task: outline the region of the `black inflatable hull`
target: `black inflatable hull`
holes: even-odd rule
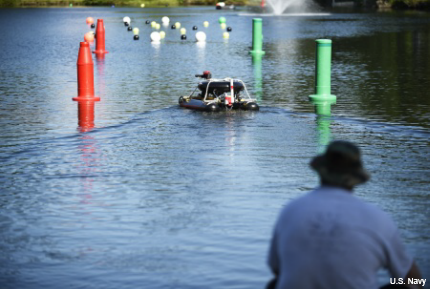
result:
[[[254,111],[258,111],[259,109],[258,103],[253,102],[234,103],[233,107],[228,107],[224,105],[220,104],[210,103],[208,104],[202,101],[203,100],[193,99],[186,100],[182,97],[180,97],[179,100],[179,104],[180,106],[185,108],[203,111],[216,112],[222,110],[236,109]]]
[[[217,111],[221,108],[215,104],[207,104],[200,100],[192,99],[186,101],[181,97],[179,100],[179,104],[181,107],[185,107],[185,108],[198,110],[205,111]]]
[[[198,87],[201,92],[202,90],[202,93],[206,93],[206,89],[208,92],[208,94],[213,94],[215,89],[216,94],[220,95],[221,94],[226,92],[230,92],[231,89],[229,81],[218,81],[214,82],[205,81],[198,83]],[[235,92],[239,92],[243,90],[244,88],[243,84],[242,83],[238,81],[234,81],[233,84],[234,90]],[[207,90],[208,85],[209,85],[209,89]]]

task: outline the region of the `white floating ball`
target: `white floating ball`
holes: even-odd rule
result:
[[[164,31],[160,31],[159,34],[160,34],[160,38],[163,39],[165,38],[166,33]]]
[[[198,31],[200,32],[197,32],[195,36],[198,43],[199,42],[205,42],[206,40],[206,34],[202,31]]]
[[[209,22],[208,21],[204,21],[203,24],[204,27],[208,27],[209,26]]]
[[[126,22],[130,24],[131,22],[131,21],[130,17],[127,16],[123,18],[123,22]]]
[[[154,28],[157,23],[154,21],[151,22],[151,27]]]
[[[175,25],[176,29],[177,29],[181,27],[181,23],[180,22],[176,22]]]
[[[146,5],[142,3],[140,6],[142,8],[146,7],[144,6]]]
[[[186,29],[185,28],[181,28],[180,31],[181,36],[182,35],[186,34]]]
[[[168,24],[170,21],[169,17],[165,16],[164,17],[163,16],[161,20],[163,24]]]
[[[156,31],[155,31],[151,33],[150,37],[152,42],[156,43],[160,42],[161,36],[160,38],[160,33]]]
[[[139,28],[135,27],[134,29],[133,27],[133,33],[134,35],[138,35],[139,33]]]
[[[154,28],[158,30],[161,28],[161,25],[157,23],[156,23]]]
[[[223,36],[224,39],[228,39],[229,37],[229,33],[228,32],[224,32],[223,35]]]

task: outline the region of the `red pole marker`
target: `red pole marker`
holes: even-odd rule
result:
[[[79,101],[78,104],[78,124],[81,129],[82,133],[90,130],[95,127],[94,126],[94,114],[95,102],[93,101]]]
[[[105,54],[98,54],[94,55],[96,56],[97,63],[103,62],[105,58]]]
[[[80,42],[80,47],[78,55],[77,66],[78,94],[78,96],[73,98],[74,101],[78,101],[78,125],[82,128],[86,129],[90,129],[94,127],[94,111],[95,101],[99,101],[101,97],[96,97],[94,94],[94,68],[89,42]]]
[[[105,54],[109,52],[105,50],[105,30],[103,22],[103,19],[99,19],[97,20],[96,37],[96,50],[92,52],[98,54]]]
[[[77,68],[78,90],[78,97],[73,98],[74,101],[99,101],[101,98],[94,96],[94,68],[89,42],[80,42],[80,46],[77,63]]]

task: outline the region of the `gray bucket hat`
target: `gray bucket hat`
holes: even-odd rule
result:
[[[365,182],[369,180],[370,176],[367,171],[363,168],[360,151],[356,145],[346,141],[334,141],[329,144],[325,153],[317,156],[311,161],[310,165],[319,175],[322,181],[334,185],[352,187]]]

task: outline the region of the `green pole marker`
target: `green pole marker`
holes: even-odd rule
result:
[[[253,21],[253,32],[252,47],[252,51],[249,52],[253,55],[259,54],[264,55],[265,53],[262,49],[263,40],[262,27],[262,19],[260,18],[254,18]]]
[[[335,103],[335,101],[327,100],[317,100],[311,99],[311,102],[314,104],[315,108],[315,112],[317,115],[324,116],[330,116],[331,114],[331,105]]]
[[[331,123],[331,119],[330,117],[318,115],[316,119],[317,125],[318,140],[318,144],[319,150],[318,148],[318,153],[323,153],[324,150],[331,140],[331,127],[330,129]]]
[[[252,55],[252,63],[254,67],[254,76],[255,86],[254,90],[255,92],[255,96],[258,101],[262,100],[263,93],[262,76],[262,54],[255,54],[257,55]]]
[[[310,100],[315,104],[316,112],[317,114],[326,115],[330,115],[330,105],[336,103],[336,96],[331,94],[331,63],[332,45],[332,41],[328,39],[316,39],[316,56],[315,79],[315,94],[309,96]]]

